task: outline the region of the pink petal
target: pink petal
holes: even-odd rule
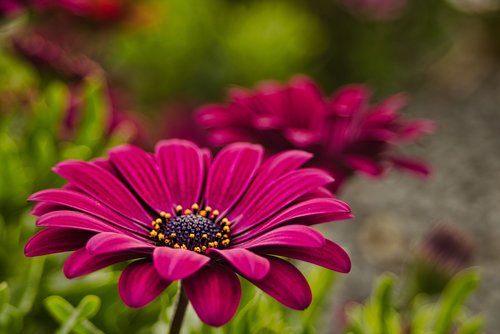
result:
[[[166,280],[173,281],[186,278],[202,268],[204,266],[210,261],[209,257],[190,250],[180,249],[176,249],[168,247],[157,247],[153,253],[153,259],[154,265],[158,273]]]
[[[241,196],[246,190],[262,160],[263,150],[261,146],[241,143],[237,143],[228,146],[221,151],[216,157],[210,169],[207,181],[206,196],[207,204],[223,213],[239,200]]]
[[[92,197],[78,191],[63,189],[48,189],[36,193],[30,196],[29,200],[43,202],[33,208],[33,214],[38,216],[52,211],[61,210],[67,210],[67,208],[75,209],[98,217],[131,231],[142,233],[144,232],[144,227],[110,209],[101,202]],[[43,205],[47,203],[50,205]]]
[[[156,247],[146,239],[141,240],[123,234],[110,232],[102,232],[92,237],[86,245],[86,248],[89,253],[93,255],[100,255],[123,252],[141,252],[145,253],[150,252]]]
[[[265,278],[260,280],[253,280],[249,279],[252,283],[276,300],[286,306],[293,309],[300,310],[306,309],[310,304],[312,300],[312,293],[306,279],[304,277],[293,265],[284,260],[274,257],[268,256],[271,266],[269,272]]]
[[[252,237],[258,234],[272,229],[285,224],[291,220],[295,219],[300,222],[301,219],[312,216],[320,216],[325,219],[324,222],[331,222],[335,220],[339,217],[339,213],[350,213],[351,211],[350,207],[345,203],[339,200],[331,198],[319,198],[309,200],[296,204],[281,212],[272,218],[257,226],[247,227],[247,229],[243,230],[237,225],[233,228],[232,235],[246,233],[242,238],[247,239]],[[341,218],[344,215],[340,215]]]
[[[372,128],[374,129],[368,129],[364,130],[359,139],[360,140],[364,140],[373,141],[371,140],[387,142],[394,140],[398,138],[398,136],[394,131],[386,129],[376,128]]]
[[[299,197],[317,188],[329,183],[333,180],[326,172],[316,169],[308,168],[290,172],[271,183],[261,188],[260,192],[256,193],[254,198],[245,203],[245,207],[240,211],[236,210],[228,215],[229,220],[239,225],[238,228],[243,228],[249,226],[254,226],[275,213],[285,207]]]
[[[24,255],[30,257],[76,250],[84,246],[88,239],[92,237],[95,233],[84,231],[53,227],[49,227],[39,232],[28,241],[24,249]]]
[[[150,215],[146,212],[142,206],[119,179],[106,170],[93,164],[79,161],[69,161],[60,163],[53,170],[77,187],[116,211],[145,225],[148,225],[151,219]]]
[[[314,215],[302,218],[292,219],[286,222],[287,225],[304,225],[309,226],[326,223],[339,220],[346,220],[351,219],[355,216],[352,213],[342,212],[337,214],[333,213],[323,214]]]
[[[65,211],[55,211],[44,215],[38,218],[37,222],[37,226],[58,227],[76,229],[98,232],[115,232],[120,233],[125,231],[107,222],[100,219],[81,212],[67,210]]]
[[[179,140],[166,140],[157,144],[156,149],[156,157],[162,173],[172,197],[172,203],[175,205],[180,205],[186,208],[190,208],[192,204],[199,202],[204,176],[204,156],[202,151],[195,145],[189,141]]]
[[[169,191],[166,186],[166,183],[161,174],[159,168],[156,164],[153,157],[139,148],[129,145],[125,145],[111,150],[109,154],[111,162],[113,163],[140,198],[158,212],[168,210],[173,207]]]
[[[313,157],[312,153],[296,150],[288,150],[290,151],[285,151],[268,158],[259,168],[255,177],[248,190],[244,195],[241,201],[234,208],[230,213],[234,218],[247,208],[251,201],[255,200],[255,198],[262,190],[266,186],[273,181],[286,174],[298,168]]]
[[[293,128],[310,128],[314,121],[324,110],[324,103],[321,92],[317,85],[309,78],[303,76],[299,76],[292,79],[286,91],[288,99],[287,102],[289,122]],[[303,139],[294,138],[297,143],[301,142],[305,146],[309,144],[304,143]]]
[[[313,190],[303,195],[297,199],[297,202],[302,202],[308,200],[320,198],[333,198],[334,196],[331,191],[323,187],[319,187],[319,188]]]
[[[65,262],[63,271],[67,278],[74,278],[82,276],[114,264],[121,262],[143,257],[145,256],[138,253],[126,253],[126,252],[101,255],[91,255],[85,248],[81,248],[70,255]]]
[[[429,177],[431,175],[432,171],[429,165],[421,161],[414,159],[403,157],[392,157],[391,160],[395,167],[399,169],[404,170],[425,178]]]
[[[383,168],[379,164],[372,160],[358,155],[350,155],[345,158],[345,162],[352,168],[356,170],[371,176],[380,176],[383,172]]]
[[[212,248],[207,250],[207,254],[217,254],[226,260],[239,272],[246,277],[258,280],[264,278],[269,271],[270,266],[269,262],[266,258],[256,254],[254,252],[241,248],[224,249],[222,250]]]
[[[242,129],[238,128],[234,129],[230,128],[223,128],[221,129],[216,129],[211,131],[209,135],[210,144],[214,146],[220,146],[225,145],[230,143],[246,141],[251,141],[251,136],[247,132]]]
[[[306,148],[318,143],[318,133],[312,131],[308,129],[294,128],[289,128],[284,131],[284,134],[288,141],[292,143],[295,147],[302,148]]]
[[[321,266],[338,272],[345,273],[349,272],[351,268],[351,262],[348,254],[339,245],[327,239],[324,247],[320,248],[289,247],[270,247],[266,249],[259,250],[259,253],[266,254],[272,254],[300,260]]]
[[[297,225],[290,225],[277,228],[257,237],[255,237],[249,240],[245,240],[240,242],[238,238],[234,238],[233,245],[238,245],[238,247],[251,248],[255,248],[269,246],[285,246],[322,247],[325,243],[325,239],[321,233],[307,226]],[[242,239],[245,238],[243,234]]]
[[[330,103],[330,108],[331,112],[337,115],[342,116],[351,116],[360,112],[365,104],[371,93],[367,87],[361,85],[357,86],[353,85],[354,86],[346,86],[337,92]]]
[[[207,266],[182,281],[186,293],[196,313],[203,322],[211,326],[221,326],[230,321],[236,312],[240,302],[241,296],[241,289],[238,277],[236,276],[234,272],[227,268],[222,266]]]
[[[31,214],[38,217],[50,212],[63,210],[67,210],[69,208],[66,206],[52,203],[48,202],[40,202],[42,203],[37,203],[32,207]]]
[[[196,121],[202,126],[208,128],[218,128],[232,126],[237,124],[241,122],[241,116],[234,113],[229,112],[227,108],[223,106],[217,105],[206,105],[197,110],[196,115]]]
[[[421,137],[421,136],[434,133],[436,131],[437,127],[436,123],[430,120],[424,119],[419,119],[417,120],[413,120],[408,122],[403,125],[399,132],[400,139],[403,139],[407,141],[413,141]]]
[[[120,297],[127,306],[135,308],[143,307],[152,301],[157,297],[169,286],[171,282],[164,280],[159,276],[151,262],[147,260],[141,260],[129,264],[121,273],[118,285],[119,293]]]

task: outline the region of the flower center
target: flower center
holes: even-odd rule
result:
[[[208,206],[201,210],[197,204],[193,204],[191,208],[183,210],[183,206],[177,205],[175,209],[175,215],[161,211],[157,220],[152,221],[153,228],[150,233],[151,239],[155,241],[158,246],[168,246],[174,248],[188,249],[200,253],[205,253],[208,248],[226,248],[230,242],[229,236],[231,223],[228,219],[219,217],[219,210],[213,210]]]

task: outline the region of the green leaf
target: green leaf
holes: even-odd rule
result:
[[[110,109],[109,102],[104,95],[102,84],[96,79],[89,79],[85,88],[82,101],[81,112],[76,133],[75,143],[89,146],[93,148],[97,147],[101,143],[102,139],[105,134],[109,116],[110,116],[109,107]]]
[[[40,114],[38,120],[41,129],[43,124],[43,129],[50,132],[54,138],[58,137],[61,129],[61,123],[64,118],[68,108],[69,93],[67,88],[61,84],[54,83],[47,88],[44,95],[45,102],[43,110],[38,110]]]
[[[448,334],[453,324],[454,319],[456,319],[460,312],[466,299],[477,287],[479,280],[479,275],[477,271],[473,270],[466,270],[456,276],[447,286],[440,300],[440,308],[437,315],[435,327],[434,329],[436,334]]]
[[[91,318],[96,315],[99,310],[101,303],[100,298],[94,295],[86,295],[81,301],[78,306],[78,307],[81,311],[80,317],[83,318]]]
[[[9,288],[7,282],[4,282],[0,283],[0,313],[2,313],[7,306],[9,301]]]
[[[43,257],[39,257],[30,260],[29,270],[28,271],[25,282],[26,286],[19,302],[18,309],[24,314],[28,314],[31,310],[37,296],[40,283],[41,277],[43,273],[45,258]]]
[[[469,319],[465,321],[465,323],[458,329],[457,334],[476,334],[483,333],[483,329],[485,324],[485,320],[482,316],[478,316]]]
[[[48,296],[44,301],[45,306],[51,315],[59,322],[64,323],[70,316],[74,310],[73,306],[63,298],[59,296]]]
[[[104,333],[97,328],[81,314],[86,313],[90,315],[96,315],[91,313],[97,312],[100,305],[100,300],[96,303],[95,296],[86,296],[91,298],[85,301],[86,298],[82,299],[79,306],[83,306],[75,309],[70,303],[60,296],[50,296],[45,299],[44,303],[49,313],[63,326],[56,332],[60,334],[73,332],[79,334],[100,334]]]
[[[394,289],[395,281],[395,277],[389,274],[387,274],[380,277],[377,286],[373,299],[374,298],[373,302],[375,303],[378,314],[378,322],[380,330],[380,333],[389,333],[389,326],[388,322],[391,314],[393,310],[392,301],[392,294]]]
[[[309,271],[307,276],[313,293],[313,301],[314,305],[312,305],[301,314],[301,317],[293,317],[298,318],[301,322],[302,330],[304,334],[311,333],[310,329],[316,327],[319,318],[323,313],[324,309],[323,307],[331,295],[330,293],[338,277],[336,272],[327,269],[316,267],[314,267]]]
[[[433,324],[437,308],[435,304],[429,304],[425,299],[424,295],[417,295],[414,299],[412,307],[411,322],[411,332],[420,334],[431,333],[431,329]]]

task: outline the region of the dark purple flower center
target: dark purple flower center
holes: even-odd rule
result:
[[[193,204],[191,209],[184,210],[179,204],[176,208],[175,216],[165,212],[161,212],[156,220],[152,221],[153,229],[150,233],[150,237],[155,241],[158,246],[166,246],[176,248],[188,249],[200,253],[205,253],[208,248],[226,248],[230,242],[229,236],[231,224],[228,219],[219,217],[219,210],[213,210],[208,206],[201,210],[197,204]]]

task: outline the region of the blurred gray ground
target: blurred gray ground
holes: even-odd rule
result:
[[[473,83],[467,83],[468,77],[455,76],[456,83],[437,80],[431,86],[414,93],[407,111],[410,116],[431,118],[438,122],[439,130],[434,136],[428,138],[418,147],[413,147],[408,153],[416,155],[431,163],[435,172],[429,181],[423,182],[411,176],[395,172],[382,181],[373,181],[360,176],[349,184],[341,198],[351,205],[356,216],[354,220],[337,223],[332,229],[332,238],[347,248],[352,257],[353,267],[351,273],[343,277],[334,297],[338,303],[347,300],[362,301],[368,296],[376,276],[388,270],[401,274],[403,265],[414,249],[415,244],[429,231],[436,221],[441,220],[458,227],[467,233],[475,243],[476,251],[474,264],[480,267],[482,278],[480,289],[468,303],[473,312],[483,312],[487,317],[487,333],[497,333],[500,326],[500,227],[500,70],[494,66],[487,66],[481,73],[477,74]],[[461,85],[462,78],[465,85]]]

